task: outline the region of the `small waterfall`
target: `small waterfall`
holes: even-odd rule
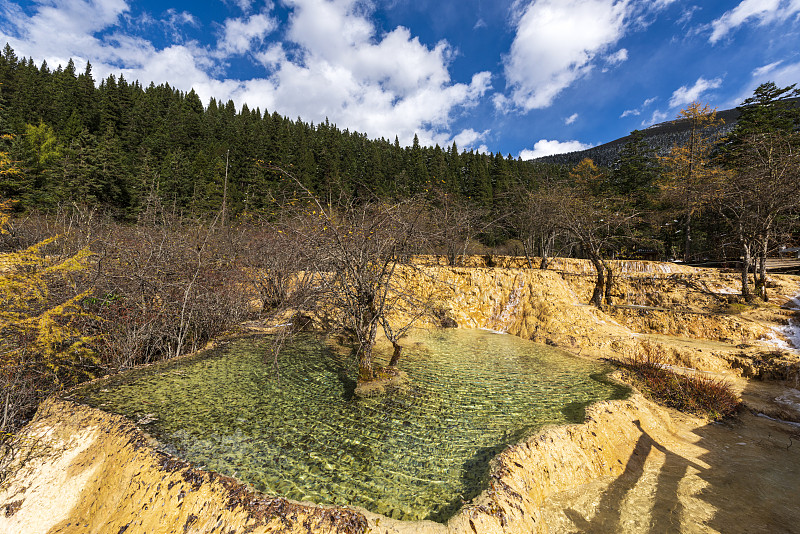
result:
[[[492,328],[497,332],[507,333],[511,323],[516,314],[516,312],[521,300],[525,285],[525,280],[518,276],[515,281],[515,287],[511,292],[506,303],[501,310],[496,311],[493,315],[491,320]]]

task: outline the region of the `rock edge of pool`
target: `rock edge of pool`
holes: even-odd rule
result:
[[[25,432],[29,439],[40,442],[41,456],[32,460],[26,468],[28,476],[18,477],[0,496],[0,504],[7,508],[0,527],[5,523],[6,532],[250,532],[254,533],[279,532],[547,532],[541,513],[541,505],[549,494],[601,477],[619,475],[643,431],[657,435],[672,426],[667,415],[637,394],[626,400],[602,401],[587,408],[586,423],[549,428],[503,451],[492,462],[489,488],[443,525],[431,521],[409,522],[397,521],[355,507],[321,506],[261,495],[234,479],[200,469],[156,449],[151,439],[127,418],[66,400],[47,400]],[[4,497],[18,495],[21,501],[10,515]]]

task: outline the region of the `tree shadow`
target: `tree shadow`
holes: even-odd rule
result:
[[[713,467],[700,473],[705,485],[698,496],[717,511],[705,524],[719,532],[753,532],[774,533],[800,532],[800,498],[797,493],[800,479],[800,424],[746,412],[737,418],[702,427],[695,432],[706,445],[707,452],[700,459]],[[795,405],[791,413],[785,412],[774,416],[800,420],[800,406]],[[746,396],[759,385],[751,382],[741,396]],[[796,387],[791,382],[787,386]]]
[[[488,486],[491,460],[506,448],[511,441],[506,439],[502,443],[492,446],[477,449],[474,455],[462,464],[461,473],[461,494],[456,496],[449,502],[434,509],[425,519],[441,523],[445,523],[460,510],[463,505],[479,496]]]
[[[353,366],[349,366],[340,356],[331,351],[327,351],[329,357],[325,359],[324,367],[326,371],[335,376],[343,386],[343,399],[350,402],[355,396],[355,390],[357,386],[357,382],[354,376]]]
[[[590,521],[573,509],[568,509],[563,512],[581,532],[600,533],[616,533],[625,530],[620,523],[624,500],[644,475],[646,459],[654,448],[665,454],[665,461],[660,470],[653,499],[652,514],[648,532],[655,533],[681,532],[681,517],[683,506],[679,499],[678,488],[690,465],[702,469],[702,467],[668,450],[654,440],[641,426],[638,420],[634,422],[641,432],[633,451],[626,464],[624,470],[604,492]]]

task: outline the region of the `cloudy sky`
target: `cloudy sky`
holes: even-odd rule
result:
[[[19,56],[47,62],[51,69],[72,57],[80,71],[91,61],[95,81],[112,74],[147,84],[165,82],[184,91],[194,88],[206,104],[211,96],[311,122],[329,120],[340,127],[409,144],[416,133],[422,143],[457,146],[527,158],[600,144],[676,116],[680,109],[695,99],[721,109],[735,106],[763,81],[774,81],[782,86],[800,82],[800,0],[210,0],[201,2],[185,0],[44,0],[29,2],[0,0],[0,47],[7,41]]]

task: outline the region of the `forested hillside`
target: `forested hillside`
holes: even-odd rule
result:
[[[667,154],[673,146],[685,144],[689,140],[690,134],[690,121],[686,119],[677,119],[656,124],[640,131],[634,131],[629,135],[585,150],[552,155],[536,159],[535,161],[564,165],[575,165],[585,158],[589,158],[599,165],[611,167],[617,162],[624,147],[638,135],[657,154],[662,156]],[[714,134],[716,138],[722,138],[733,130],[740,114],[739,109],[732,109],[717,112],[717,116],[722,122],[714,128]]]
[[[186,93],[165,85],[143,87],[137,82],[111,76],[96,83],[90,64],[79,74],[71,61],[64,68],[35,65],[31,59],[19,59],[7,44],[0,59],[0,107],[3,111],[2,127],[17,139],[8,150],[24,171],[19,177],[0,180],[0,196],[18,199],[17,208],[50,208],[64,202],[98,204],[114,210],[119,218],[135,217],[145,199],[153,196],[188,213],[208,213],[221,207],[227,169],[227,205],[231,214],[268,209],[282,179],[270,167],[279,167],[292,173],[314,192],[357,194],[365,188],[381,196],[402,197],[439,190],[468,199],[483,208],[490,208],[516,183],[530,184],[538,173],[535,165],[498,154],[486,155],[459,150],[455,143],[448,147],[421,147],[417,141],[410,147],[401,147],[397,140],[372,140],[360,133],[341,130],[327,121],[317,125],[284,117],[273,111],[235,107],[234,103],[211,100],[206,108],[193,90]]]

